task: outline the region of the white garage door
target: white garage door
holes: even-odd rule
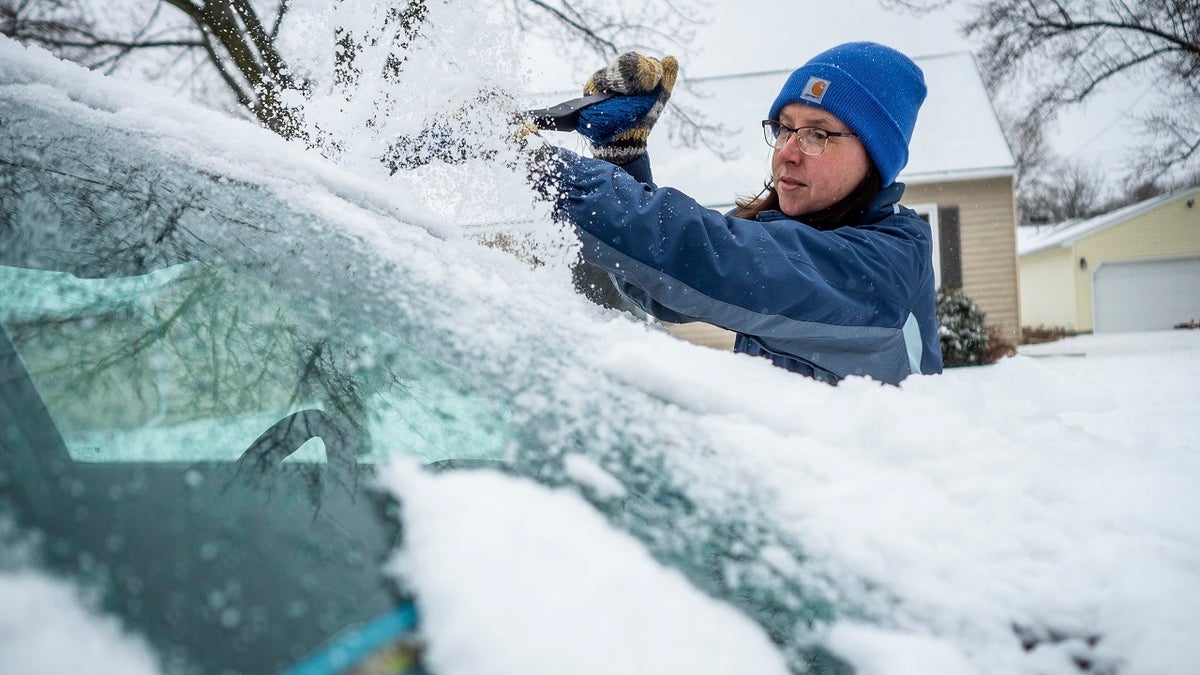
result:
[[[1200,257],[1137,261],[1105,262],[1098,267],[1093,277],[1094,332],[1110,332],[1169,329],[1180,323],[1192,320],[1200,320]]]

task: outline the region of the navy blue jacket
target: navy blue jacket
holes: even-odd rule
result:
[[[584,259],[607,270],[623,295],[653,316],[671,323],[703,321],[737,332],[735,351],[770,358],[776,365],[833,383],[849,375],[865,375],[883,382],[898,383],[911,373],[941,373],[942,363],[937,321],[930,227],[911,210],[897,204],[905,187],[898,182],[882,190],[859,225],[821,231],[776,211],[765,211],[754,220],[733,217],[704,207],[676,189],[655,187],[646,156],[623,167],[556,149],[562,163],[557,208],[580,232]]]

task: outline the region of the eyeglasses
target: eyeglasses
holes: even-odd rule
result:
[[[820,156],[826,148],[829,137],[858,137],[857,133],[835,132],[815,127],[793,128],[774,120],[763,120],[762,125],[766,143],[777,150],[782,149],[793,136],[797,139],[798,148],[802,153],[812,156]]]

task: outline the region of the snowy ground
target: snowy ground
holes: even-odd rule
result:
[[[1195,452],[1200,451],[1200,359],[1200,331],[1178,330],[1148,333],[1126,333],[1082,336],[1039,345],[1021,347],[1020,354],[1036,359],[1061,377],[1083,382],[1099,380],[1098,386],[1111,391],[1116,400],[1116,410],[1070,420],[1105,438],[1122,441],[1134,448],[1152,449],[1156,447]]]
[[[885,586],[897,601],[887,629],[842,622],[833,628],[827,642],[865,673],[1072,673],[1078,660],[1123,673],[1186,672],[1200,657],[1200,554],[1198,429],[1200,331],[1077,337],[1022,349],[1021,355],[991,367],[954,370],[937,377],[909,379],[900,390],[852,381],[836,389],[780,381],[792,391],[765,385],[756,412],[744,411],[778,433],[742,435],[746,468],[773,462],[758,478],[765,490],[781,483],[792,487],[778,507],[791,510],[805,543],[832,568]],[[567,518],[568,496],[534,490],[514,479],[468,475],[430,476],[397,468],[395,481],[410,503],[410,546],[402,558],[406,575],[432,599],[428,621],[434,662],[446,673],[470,673],[488,663],[495,673],[601,672],[613,664],[640,672],[728,672],[720,657],[732,654],[756,672],[780,672],[760,640],[732,638],[746,627],[718,606],[705,610],[679,598],[676,585],[646,581],[656,566],[593,517]],[[746,427],[728,419],[710,422],[714,434],[747,432]],[[1015,645],[1013,623],[1038,645],[1026,652]],[[647,644],[679,645],[688,656],[642,648]],[[703,406],[701,391],[688,403]],[[588,655],[605,653],[602,665]]]

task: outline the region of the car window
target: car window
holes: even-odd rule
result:
[[[453,458],[501,459],[506,439],[504,406],[452,388],[436,368],[386,333],[343,335],[353,341],[337,341],[255,280],[188,262],[135,277],[83,279],[61,272],[0,266],[0,279],[10,291],[0,305],[0,314],[74,459],[82,461],[131,461],[234,460],[274,423],[301,411],[321,411],[364,438],[358,461],[379,461],[384,448],[397,449],[427,462]],[[288,461],[320,461],[325,440],[320,438],[291,454]]]
[[[402,324],[392,333],[338,319],[318,305],[329,278],[298,269],[289,269],[288,251],[261,244],[263,237],[282,228],[301,233],[329,226],[260,188],[176,166],[147,163],[143,155],[116,151],[124,139],[95,138],[76,128],[16,130],[5,138],[12,158],[0,204],[11,228],[5,242],[0,279],[9,290],[0,302],[0,314],[75,458],[83,460],[128,459],[233,459],[274,422],[301,410],[322,410],[365,437],[362,460],[377,460],[380,447],[399,449],[426,461],[454,458],[499,458],[507,442],[505,402],[480,398],[448,370],[420,353],[421,327]],[[33,111],[16,111],[17,125],[45,126],[45,120]],[[319,459],[321,440],[295,455],[292,461]],[[227,248],[242,249],[247,258],[228,260]],[[270,283],[287,278],[296,294]]]

